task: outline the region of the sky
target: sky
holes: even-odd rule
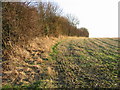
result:
[[[90,36],[91,37],[118,37],[118,1],[120,1],[120,0],[42,0],[45,1],[52,1],[50,2],[54,1],[57,2],[60,7],[61,8],[62,8],[64,13],[67,14],[71,14],[76,17],[77,17],[80,22],[79,26],[78,26],[79,28],[84,27],[88,29]]]
[[[45,2],[49,1],[52,2],[56,2],[60,7],[63,10],[64,14],[71,14],[76,17],[78,18],[80,24],[79,24],[78,28],[84,27],[88,29],[89,33],[89,36],[92,37],[118,37],[118,3],[120,0],[41,0]],[[31,0],[34,1],[42,1],[40,0]],[[120,38],[120,35],[119,36]]]

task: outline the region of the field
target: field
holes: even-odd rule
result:
[[[82,87],[84,88],[93,87],[110,88],[117,87],[118,79],[117,74],[118,76],[118,60],[120,56],[118,54],[118,41],[117,39],[105,38],[93,38],[87,39],[89,38],[85,38],[81,39],[72,39],[66,40],[61,43],[55,48],[53,48],[54,53],[53,57],[54,57],[57,63],[56,65],[56,69],[58,72],[59,85],[63,84],[62,85],[62,87],[75,87],[77,88]]]
[[[25,73],[29,75],[29,77],[24,77],[24,79],[22,80],[30,81],[25,78],[36,78],[34,82],[35,83],[24,85],[20,84],[19,83],[20,87],[33,88],[118,88],[120,81],[118,77],[118,72],[119,70],[118,65],[119,59],[120,57],[118,52],[119,48],[118,45],[119,39],[117,38],[68,38],[57,42],[53,47],[52,45],[52,51],[50,52],[48,57],[44,59],[42,63],[34,63],[34,61],[30,67],[29,65],[29,69],[32,71],[28,71],[28,72],[24,70],[24,74]],[[12,87],[7,85],[5,88]],[[31,62],[26,60],[26,62],[30,63]],[[33,75],[30,73],[34,71]],[[12,84],[15,85],[15,83]]]

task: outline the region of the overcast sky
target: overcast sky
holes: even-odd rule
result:
[[[53,1],[57,2],[59,6],[63,9],[63,13],[64,11],[67,15],[67,13],[71,14],[70,13],[75,16],[79,19],[80,23],[79,27],[83,27],[87,28],[90,34],[90,37],[118,37],[118,1],[120,0],[41,0],[44,1]]]

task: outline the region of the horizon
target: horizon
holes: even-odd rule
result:
[[[41,0],[42,1],[45,2],[54,2],[60,6],[60,10],[61,9],[63,10],[63,14],[64,16],[68,14],[70,14],[78,18],[80,24],[77,27],[79,28],[84,27],[88,29],[89,33],[89,37],[94,37],[92,38],[97,37],[120,37],[118,32],[118,4],[119,0],[100,0],[98,1],[94,0],[88,1],[90,0],[68,0],[70,1],[66,0],[65,1],[63,0]],[[40,1],[40,0],[34,0],[32,1],[30,2],[40,2]],[[19,0],[15,0],[13,1],[17,1]],[[21,0],[21,1],[25,1],[25,0]],[[28,1],[30,1],[31,0],[27,0]],[[8,1],[10,0],[5,0]]]
[[[88,29],[89,33],[89,37],[120,37],[118,34],[118,1],[120,0],[102,0],[98,1],[94,0],[89,1],[87,0],[64,0],[66,1],[62,0],[44,0],[44,2],[48,2],[48,1],[52,2],[56,2],[60,7],[62,10],[63,8],[63,13],[64,15],[68,14],[72,14],[73,16],[77,17],[80,22],[79,26],[77,27],[79,28],[84,27]]]

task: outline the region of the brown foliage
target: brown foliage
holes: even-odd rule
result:
[[[11,3],[13,2],[8,2],[3,3],[3,14],[2,12],[3,19],[2,24],[3,22],[3,40],[6,41],[10,41],[15,43],[20,42],[22,41],[23,44],[23,41],[25,42],[34,37],[39,33],[40,29],[38,31],[38,25],[37,18],[38,20],[37,12],[36,8],[28,6],[24,3],[17,2]]]
[[[25,63],[23,63],[25,59],[28,59],[32,57],[31,55],[40,55],[40,57],[35,61],[41,63],[42,63],[42,59],[47,59],[47,54],[45,53],[49,53],[51,45],[55,44],[50,39],[50,36],[54,37],[65,36],[87,36],[87,38],[89,33],[88,33],[87,29],[77,29],[76,25],[75,25],[74,21],[70,21],[75,19],[68,20],[70,19],[63,16],[61,16],[61,11],[57,5],[53,3],[40,2],[38,6],[38,7],[31,6],[29,3],[23,2],[3,2],[2,5],[2,33],[3,55],[2,60],[3,58],[3,71],[11,71],[16,69],[16,63],[18,63],[21,65],[28,65]],[[54,72],[55,71],[50,68],[48,68],[48,74],[52,75]],[[41,39],[45,37],[43,36],[48,36],[49,38],[47,39]],[[30,53],[33,52],[37,49],[37,53]]]
[[[14,43],[21,42],[25,42],[34,37],[42,35],[43,36],[53,36],[58,37],[59,35],[76,36],[87,36],[88,32],[85,30],[79,31],[75,25],[74,26],[74,22],[76,22],[74,17],[70,18],[67,18],[59,15],[61,11],[58,6],[53,3],[47,2],[49,3],[44,2],[40,2],[37,9],[33,6],[29,6],[31,5],[21,2],[4,2],[6,3],[2,3],[3,9],[3,14],[2,12],[3,19],[2,24],[3,22],[3,42],[10,41]],[[72,20],[69,20],[70,19]],[[79,33],[81,34],[78,34]]]

